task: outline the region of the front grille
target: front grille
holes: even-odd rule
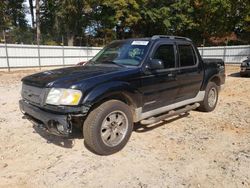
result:
[[[45,89],[32,86],[24,84],[22,86],[22,90],[21,94],[23,98],[24,99],[28,101],[29,102],[34,103],[40,105],[42,105],[44,101],[45,93]]]

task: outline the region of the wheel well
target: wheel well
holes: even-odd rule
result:
[[[104,98],[99,102],[98,102],[99,104],[109,100],[118,100],[125,103],[126,104],[131,107],[134,107],[135,105],[132,100],[133,99],[130,99],[126,94],[120,93],[116,93],[118,94],[112,94]]]
[[[89,111],[88,114],[93,110],[103,103],[110,100],[118,100],[122,102],[123,102],[129,106],[133,115],[133,118],[135,118],[135,109],[137,108],[136,105],[130,97],[124,93],[113,93],[115,94],[107,95],[109,96],[103,98],[97,102],[95,103],[91,106]]]
[[[134,116],[134,110],[136,107],[136,105],[130,97],[124,93],[113,93],[115,94],[111,94],[103,98],[92,105],[89,111],[89,112],[91,111],[103,103],[110,100],[118,100],[125,103],[126,104],[130,107],[133,114]]]
[[[220,78],[219,77],[215,77],[211,79],[210,82],[213,82],[218,86],[222,85],[221,84]]]

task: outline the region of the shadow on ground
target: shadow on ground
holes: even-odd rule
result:
[[[240,72],[234,72],[236,73],[232,73],[227,76],[234,77],[241,77],[240,74]]]
[[[53,135],[45,130],[45,129],[38,125],[33,123],[33,128],[35,133],[37,133],[43,138],[48,141],[47,142],[47,143],[51,143],[64,148],[73,148],[74,146],[74,140],[77,139],[83,139],[82,131],[78,129],[73,129],[72,133],[67,137],[57,136],[58,135]],[[168,124],[179,119],[186,117],[190,114],[188,113],[174,117],[170,119],[164,120],[158,123],[146,125],[143,125],[139,123],[135,123],[133,132],[134,131],[138,133],[142,133],[154,130],[155,129],[164,126],[168,126],[165,124]],[[85,146],[89,149],[86,145]]]
[[[142,133],[150,131],[163,126],[168,126],[165,124],[168,124],[179,119],[186,117],[190,114],[189,113],[185,113],[185,114],[177,116],[174,117],[170,119],[164,120],[158,123],[146,125],[143,125],[139,123],[135,124],[134,129],[134,131],[138,133]]]
[[[35,124],[33,124],[34,131],[37,133],[46,140],[47,140],[47,143],[51,143],[64,148],[73,148],[74,146],[74,140],[77,139],[81,139],[83,138],[82,133],[80,130],[74,129],[73,130],[69,137],[65,137],[61,136],[53,135],[49,133],[48,132],[37,125]]]

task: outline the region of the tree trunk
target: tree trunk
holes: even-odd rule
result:
[[[74,35],[72,33],[68,33],[67,36],[67,40],[68,46],[73,46],[74,44]]]
[[[37,43],[39,46],[40,42],[40,38],[41,34],[40,27],[40,4],[39,0],[36,0],[36,23],[37,37]]]
[[[34,18],[34,12],[33,7],[34,9],[33,4],[33,0],[29,0],[29,4],[31,16],[32,22],[32,28],[34,28],[34,21],[35,23]]]

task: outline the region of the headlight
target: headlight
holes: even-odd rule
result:
[[[70,89],[62,89],[52,88],[49,92],[46,100],[46,104],[57,105],[78,105],[80,101],[82,96],[82,92],[78,90]]]

